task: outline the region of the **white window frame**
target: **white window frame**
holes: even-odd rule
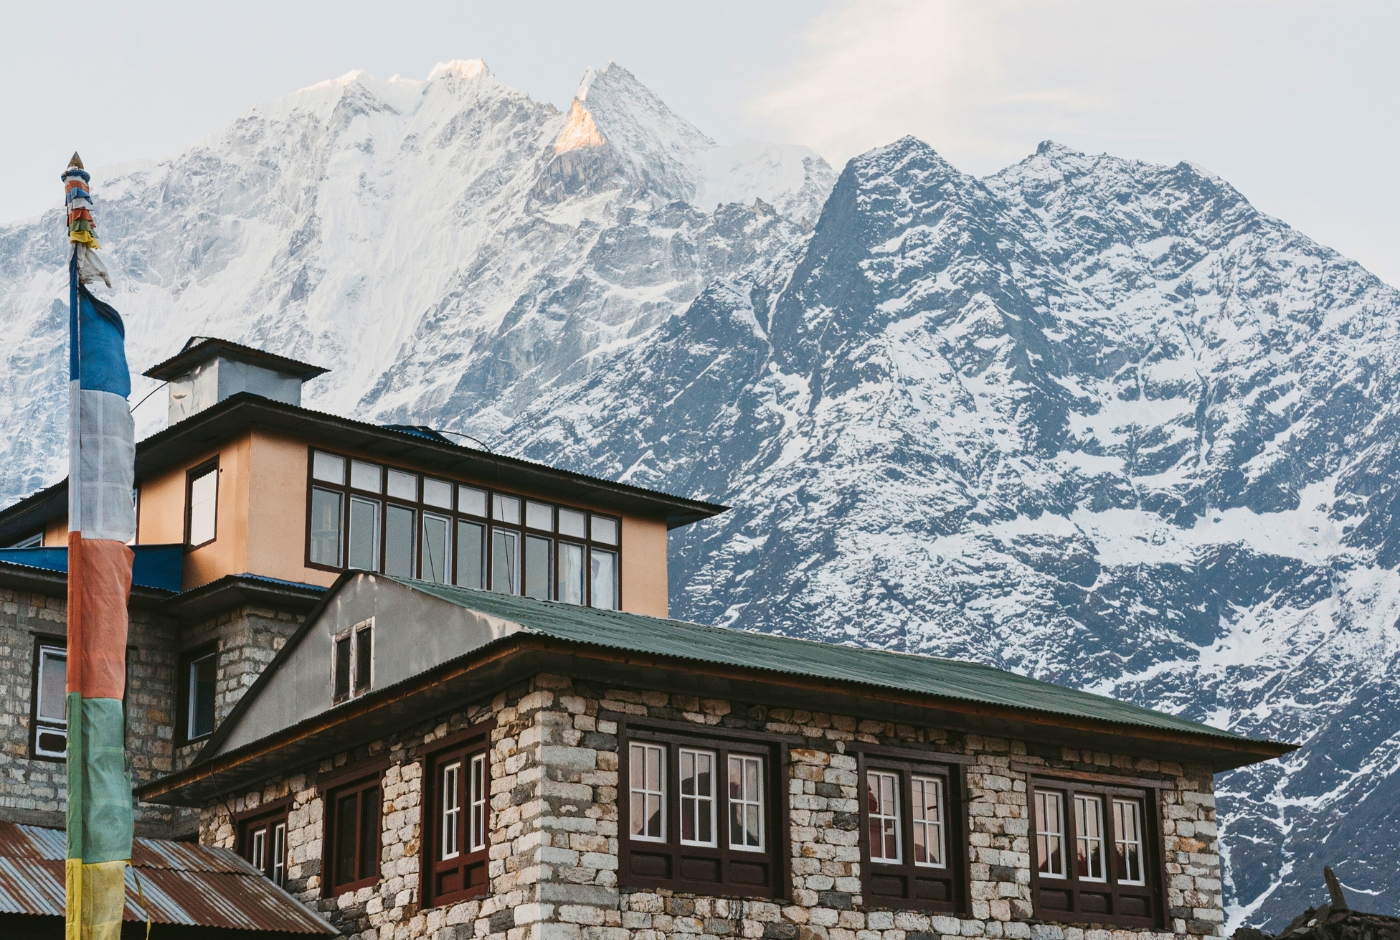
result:
[[[1109,877],[1105,847],[1107,822],[1103,798],[1097,795],[1076,793],[1074,797],[1076,818],[1076,829],[1075,862],[1077,866],[1080,850],[1084,851],[1085,855],[1089,862],[1089,871],[1093,871],[1093,860],[1096,853],[1101,874],[1097,877],[1091,874],[1077,873],[1078,881],[1098,883],[1108,883]],[[1095,812],[1093,817],[1098,825],[1096,834],[1086,833],[1086,821],[1089,817],[1085,811],[1092,806]]]
[[[272,828],[272,881],[281,887],[285,881],[286,835],[286,821],[279,821]]]
[[[760,755],[730,753],[728,757],[728,774],[730,785],[727,802],[730,822],[727,847],[732,851],[766,852],[766,821],[765,814],[766,760]],[[735,843],[736,833],[732,823],[736,806],[740,810],[741,818],[745,820],[744,831],[748,831],[748,818],[751,810],[757,817],[758,844]],[[748,767],[758,765],[756,792],[748,793]],[[740,769],[740,793],[736,799],[733,787],[733,772],[737,763]]]
[[[903,864],[902,815],[900,776],[899,772],[879,769],[866,770],[867,816],[870,822],[879,822],[882,836],[878,854],[873,840],[867,830],[867,839],[870,843],[869,852],[872,864]],[[886,824],[892,824],[895,837],[895,855],[891,858],[885,854],[886,846],[884,836]],[[886,787],[891,797],[890,811],[886,812],[885,799]],[[878,811],[870,805],[870,794],[875,794]]]
[[[19,549],[39,547],[43,546],[44,533],[40,531],[21,540],[7,547],[8,548]]]
[[[266,858],[266,846],[268,830],[264,827],[255,830],[252,834],[251,861],[253,865],[260,873],[264,871],[264,866]]]
[[[667,746],[646,742],[630,742],[629,747],[629,836],[632,840],[659,843],[667,842],[668,824],[667,815],[666,780]],[[658,835],[649,835],[635,830],[639,822],[643,828],[652,817],[651,809],[653,803],[659,809],[660,831]],[[648,786],[648,758],[654,755],[656,760],[657,779],[655,788]],[[639,763],[642,769],[642,784],[639,788],[633,781]],[[641,798],[642,813],[638,814],[636,809],[637,797]]]
[[[486,753],[478,753],[471,757],[468,781],[469,817],[470,831],[466,834],[472,852],[484,850],[487,846],[489,839],[489,776]]]
[[[718,847],[717,791],[718,777],[718,754],[713,750],[682,746],[678,750],[678,782],[681,819],[680,843],[688,846]],[[710,838],[706,840],[684,838],[685,824],[688,819],[693,823],[693,832],[700,833],[702,813],[708,813]],[[699,793],[699,762],[702,758],[709,761],[709,793]],[[693,761],[693,773],[689,782],[695,785],[695,792],[687,794],[685,789],[687,784],[685,762],[688,757]]]
[[[1146,846],[1144,842],[1144,826],[1142,801],[1134,799],[1113,798],[1115,845],[1119,849],[1135,848],[1139,878],[1135,879],[1121,877],[1116,879],[1118,884],[1137,886],[1145,886],[1147,882],[1146,861]],[[1119,807],[1126,807],[1130,809],[1136,838],[1128,838],[1124,836],[1123,817]],[[1124,857],[1128,858],[1128,853],[1124,851]]]
[[[938,777],[916,774],[911,777],[911,818],[915,835],[915,846],[910,846],[914,863],[917,867],[947,868],[946,825],[946,805],[944,781]],[[936,860],[920,862],[914,849],[918,842],[917,837],[921,832],[924,837],[924,845],[927,853]],[[930,819],[927,814],[929,801],[927,795],[930,789],[933,793],[934,816]],[[936,853],[929,850],[936,847]],[[921,790],[925,796],[920,798]]]
[[[220,473],[219,466],[215,465],[189,480],[189,500],[188,545],[192,547],[202,546],[217,540],[218,502],[219,478]],[[196,538],[197,528],[196,511],[208,506],[208,537],[201,539]],[[212,492],[205,498],[197,497],[196,490],[202,482],[212,478]]]
[[[1052,863],[1049,870],[1038,871],[1039,877],[1061,880],[1068,879],[1068,862],[1066,848],[1067,825],[1064,794],[1058,791],[1037,788],[1034,792],[1034,821],[1038,860],[1042,864],[1048,861]],[[1058,826],[1057,830],[1042,827],[1053,807],[1054,816],[1049,821]],[[1054,855],[1050,854],[1051,839],[1055,846]],[[1058,873],[1053,869],[1056,859],[1058,863]]]
[[[463,769],[461,760],[455,760],[442,766],[440,783],[442,796],[442,807],[439,819],[440,836],[438,850],[438,860],[443,861],[459,857],[461,853],[458,835],[458,824],[462,811],[459,796],[460,775]]]

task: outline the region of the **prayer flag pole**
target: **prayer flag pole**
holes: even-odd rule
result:
[[[91,294],[85,285],[96,277],[111,285],[98,255],[88,174],[76,152],[63,174],[70,252],[69,264],[70,470],[68,479],[67,834],[65,940],[119,940],[125,904],[125,874],[131,858],[134,820],[131,785],[126,768],[123,710],[126,644],[133,555],[127,543],[134,538],[134,425],[128,404],[131,379],[124,352],[124,325],[117,311]]]

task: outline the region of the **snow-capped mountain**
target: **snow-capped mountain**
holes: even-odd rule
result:
[[[1045,144],[1023,162],[982,180],[958,172],[925,144],[908,138],[854,159],[838,178],[810,150],[752,143],[720,148],[615,65],[588,75],[565,114],[499,84],[479,62],[441,65],[423,83],[353,74],[249,111],[216,136],[166,162],[93,185],[137,368],[170,354],[188,334],[219,334],[336,368],[312,387],[312,406],[475,434],[498,449],[736,506],[672,541],[673,615],[758,629],[977,659],[1304,746],[1288,759],[1221,777],[1232,921],[1277,925],[1317,898],[1322,863],[1334,866],[1360,908],[1400,910],[1400,691],[1400,539],[1394,530],[1400,469],[1400,292],[1253,207],[1224,181],[1195,166],[1159,167]],[[58,211],[0,230],[0,426],[6,443],[0,498],[12,498],[62,473],[64,279]]]

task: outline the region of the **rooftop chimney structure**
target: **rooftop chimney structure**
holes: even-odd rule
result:
[[[290,405],[300,406],[303,383],[330,370],[222,339],[207,337],[192,337],[177,355],[154,366],[143,374],[148,377],[168,382],[168,423],[172,425],[211,407],[240,392],[247,392]]]

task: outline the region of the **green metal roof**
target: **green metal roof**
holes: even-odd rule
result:
[[[1235,733],[1110,698],[1061,686],[980,664],[929,656],[842,645],[539,600],[403,578],[388,579],[459,606],[518,624],[529,632],[577,643],[814,678],[849,682],[964,701],[1220,738],[1236,742],[1249,740]]]

